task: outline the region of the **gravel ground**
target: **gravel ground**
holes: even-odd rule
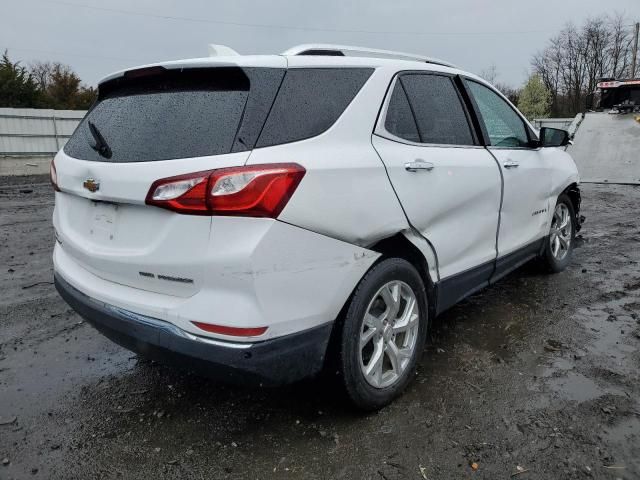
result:
[[[640,479],[640,267],[640,188],[629,186],[583,185],[583,211],[588,220],[578,240],[573,265],[559,275],[545,275],[532,263],[447,312],[437,321],[414,382],[403,397],[378,413],[363,415],[346,408],[329,381],[312,381],[276,390],[251,390],[228,387],[141,359],[109,342],[83,321],[59,298],[52,285],[52,190],[42,177],[0,180],[0,478],[118,478],[137,479],[160,478],[324,479],[328,478],[413,479],[566,479],[571,478]]]

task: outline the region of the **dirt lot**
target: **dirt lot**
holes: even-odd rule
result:
[[[640,220],[640,187],[583,185],[585,224],[571,268],[562,274],[549,276],[530,265],[451,310],[438,321],[415,381],[403,397],[377,414],[361,415],[345,407],[327,381],[317,381],[275,390],[247,390],[227,387],[141,359],[104,339],[65,305],[52,287],[52,190],[41,178],[0,179],[0,478],[174,478],[325,479],[329,478],[414,479],[564,479],[569,478],[640,479]]]

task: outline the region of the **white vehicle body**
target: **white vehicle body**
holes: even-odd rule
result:
[[[569,155],[559,148],[491,146],[478,113],[469,111],[473,102],[461,90],[468,81],[484,85],[514,111],[528,135],[535,135],[530,123],[483,79],[449,66],[408,59],[294,54],[287,55],[218,57],[162,63],[151,67],[177,72],[190,69],[280,69],[284,74],[305,69],[367,69],[368,76],[335,121],[321,133],[300,140],[228,153],[149,161],[98,161],[73,157],[66,146],[54,159],[56,203],[53,219],[57,241],[53,255],[57,284],[62,294],[84,317],[117,315],[145,328],[160,328],[170,336],[190,342],[177,349],[169,340],[155,341],[155,345],[189,356],[189,344],[232,352],[229,363],[238,378],[249,371],[267,383],[291,381],[316,372],[322,364],[332,327],[359,281],[378,259],[398,248],[416,262],[433,297],[430,307],[436,314],[476,290],[492,282],[538,254],[548,234],[557,196],[568,191],[579,200],[577,169]],[[148,204],[150,189],[160,179],[223,168],[294,163],[305,169],[303,178],[276,218],[185,214]],[[457,91],[468,120],[473,145],[435,144],[405,140],[385,130],[387,107],[401,75],[424,75],[445,77]],[[244,365],[236,353],[277,349],[277,340],[309,338],[309,350],[291,358],[309,364],[289,367],[274,360],[267,367]],[[127,330],[101,326],[107,335],[134,350],[145,351],[145,340],[154,343],[152,330],[126,341]],[[103,80],[100,88],[127,75],[122,71]],[[203,330],[198,324],[216,324],[214,331]],[[226,363],[226,353],[214,358],[214,363]],[[90,138],[81,125],[75,135]],[[280,368],[287,372],[264,372]]]

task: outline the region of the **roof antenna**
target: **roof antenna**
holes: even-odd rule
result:
[[[208,44],[209,57],[226,56],[235,56],[240,55],[238,52],[227,46],[223,45],[213,44]]]

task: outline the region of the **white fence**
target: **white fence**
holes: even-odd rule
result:
[[[567,129],[571,124],[574,120],[574,118],[544,118],[540,119],[534,119],[532,123],[536,128],[547,127],[561,129]]]
[[[0,155],[7,156],[16,156],[53,155],[62,148],[75,129],[77,125],[86,113],[86,111],[37,109],[0,108]]]
[[[39,173],[47,173],[49,160],[62,148],[86,112],[71,110],[0,108],[0,175]]]

